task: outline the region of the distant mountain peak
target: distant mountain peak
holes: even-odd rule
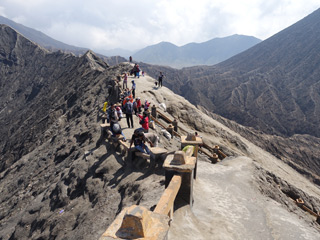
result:
[[[164,65],[178,68],[199,65],[212,65],[218,63],[231,57],[253,46],[262,41],[256,38],[248,36],[235,34],[235,35],[222,38],[216,38],[200,43],[189,43],[179,47],[169,42],[161,42],[157,44],[149,46],[139,51],[133,55],[134,59],[147,63],[152,64]]]

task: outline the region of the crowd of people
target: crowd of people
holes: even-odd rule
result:
[[[110,129],[113,136],[119,135],[123,135],[123,141],[128,141],[124,135],[120,124],[119,123],[124,116],[125,115],[127,126],[129,128],[134,128],[134,117],[138,118],[140,127],[135,129],[130,141],[130,149],[133,143],[135,150],[148,154],[150,154],[150,150],[146,144],[147,142],[152,147],[158,147],[159,138],[157,134],[149,132],[150,110],[151,102],[145,99],[144,104],[142,104],[140,97],[136,97],[136,85],[135,80],[131,80],[131,88],[128,87],[128,73],[123,73],[122,77],[123,81],[122,85],[123,91],[120,97],[120,103],[116,105],[117,104],[113,104],[107,109],[105,109],[107,114],[107,120],[110,125]],[[140,77],[140,67],[136,63],[134,67],[129,74],[133,74],[135,79]],[[160,75],[163,76],[161,72]],[[144,72],[142,75],[144,76]]]

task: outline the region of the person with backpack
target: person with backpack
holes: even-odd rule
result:
[[[133,111],[133,104],[128,97],[127,100],[124,106],[124,110],[126,114],[126,116],[128,128],[130,128],[130,123],[131,121],[131,125],[132,129],[134,127],[133,122],[133,115],[132,117]]]
[[[142,124],[142,128],[145,133],[147,133],[149,129],[149,121],[148,114],[145,110],[143,113],[143,116],[139,114],[138,116],[140,120],[139,122],[141,126]]]
[[[139,152],[150,154],[150,150],[149,149],[145,143],[145,142],[149,142],[150,143],[145,137],[144,133],[140,130],[142,129],[136,129],[133,134],[130,143],[130,145],[129,150],[131,147],[133,143],[134,145],[136,150],[141,151]]]
[[[113,126],[116,123],[118,123],[118,116],[115,108],[115,104],[112,104],[110,108],[107,111],[108,115],[107,116],[107,122],[110,122],[110,128],[112,132]]]

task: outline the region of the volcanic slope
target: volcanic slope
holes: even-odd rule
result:
[[[193,104],[199,104],[216,113],[243,125],[250,126],[269,134],[276,134],[284,136],[291,136],[295,134],[308,134],[313,136],[320,137],[320,56],[317,51],[320,47],[320,8],[308,16],[291,26],[268,39],[241,53],[215,66],[186,68],[179,71],[167,68],[161,68],[167,76],[164,84],[177,93],[185,97]],[[153,66],[142,66],[155,77],[158,73]]]
[[[80,58],[60,53],[50,53],[27,40],[9,27],[1,26],[1,86],[7,90],[1,92],[1,109],[0,116],[1,138],[0,205],[0,239],[97,239],[123,207],[138,204],[153,210],[164,189],[164,173],[162,169],[139,168],[125,164],[125,159],[112,145],[100,139],[101,107],[106,99],[112,102],[118,100],[119,86],[115,77],[133,67],[127,63],[110,68],[90,51]],[[167,105],[167,113],[177,118],[181,127],[187,132],[197,130],[209,146],[218,144],[229,157],[216,165],[212,165],[205,156],[200,156],[198,180],[195,185],[195,206],[193,214],[189,215],[189,230],[195,229],[205,238],[207,236],[233,238],[238,234],[241,238],[252,239],[268,238],[272,233],[278,234],[279,226],[288,226],[295,231],[281,232],[286,240],[293,233],[313,239],[319,235],[319,228],[314,218],[299,208],[290,199],[301,197],[312,211],[319,211],[320,199],[319,188],[288,166],[196,108],[183,98],[174,94],[167,88],[154,88],[154,79],[147,76],[137,79],[137,96],[149,100],[156,105],[163,102]],[[176,212],[174,226],[169,234],[171,239],[178,239],[183,235],[193,238],[192,232],[187,236],[187,231],[181,232],[184,222],[179,220],[179,213],[190,213],[188,209],[183,208]],[[160,145],[170,151],[179,149],[179,139],[175,138],[169,141],[161,135],[161,130],[158,126],[156,131],[161,137]],[[248,217],[262,209],[267,214],[258,216],[257,221],[247,221]],[[215,232],[215,220],[227,227],[225,231]],[[275,213],[283,212],[288,223],[279,220]],[[190,223],[204,222],[204,218],[208,220],[202,229]],[[124,129],[127,139],[132,133],[133,129]],[[212,205],[220,206],[229,205],[227,215],[224,207],[213,208]],[[247,198],[256,205],[243,205]],[[267,230],[262,232],[249,230],[252,228]],[[138,118],[134,117],[135,126],[138,126]],[[122,119],[121,126],[125,128],[126,124]],[[229,216],[227,219],[214,216]],[[228,221],[232,218],[232,224]]]
[[[147,178],[145,172],[124,168],[123,157],[116,153],[112,145],[106,145],[100,142],[100,125],[101,121],[99,111],[107,97],[113,102],[118,94],[115,77],[133,67],[129,65],[120,65],[116,67],[110,67],[89,51],[81,58],[59,52],[51,53],[28,40],[9,27],[1,25],[0,32],[0,76],[1,86],[0,99],[1,103],[0,118],[1,138],[0,147],[1,151],[0,190],[0,239],[97,239],[119,211],[128,204],[143,204],[149,208],[156,203],[153,196],[161,194],[162,184],[160,174],[155,174]]]
[[[185,68],[179,71],[171,68],[141,64],[142,69],[146,70],[151,76],[156,77],[161,70],[165,75],[164,84],[178,94],[183,96],[195,105],[200,105],[210,111],[216,113],[211,116],[232,128],[246,138],[292,165],[300,172],[311,177],[319,185],[320,161],[320,152],[319,148],[320,140],[320,68],[319,64],[320,59],[316,49],[320,49],[320,31],[318,27],[320,23],[320,8],[304,19],[244,52],[235,56],[224,62],[214,66]],[[251,128],[240,128],[223,120],[219,115],[235,121]]]

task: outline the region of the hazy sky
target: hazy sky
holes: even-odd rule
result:
[[[164,41],[168,41],[180,46],[190,42],[203,42],[216,37],[223,37],[235,34],[240,34],[254,36],[263,40],[271,36],[298,21],[320,7],[320,0],[198,0],[194,1],[184,0],[62,0],[0,0],[0,15],[27,26],[38,30],[52,37],[65,43],[81,47],[85,47],[97,50],[119,48],[133,50]]]

